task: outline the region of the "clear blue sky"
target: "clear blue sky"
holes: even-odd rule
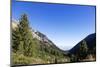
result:
[[[42,3],[26,2],[14,2],[13,0],[12,7],[12,18],[16,20],[18,20],[19,19],[21,14],[25,13],[29,16],[28,17],[30,24],[31,27],[38,30],[39,31],[43,33],[51,40],[61,49],[66,50],[70,49],[74,46],[80,41],[86,37],[88,35],[95,32],[95,7],[93,6],[85,6],[73,5],[69,5],[53,4]]]

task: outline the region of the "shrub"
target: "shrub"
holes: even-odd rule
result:
[[[13,58],[12,57],[13,62],[14,65],[27,64],[31,64],[32,62],[32,58],[31,57],[27,57],[22,54],[18,55],[20,54],[13,54],[13,57],[12,55]]]

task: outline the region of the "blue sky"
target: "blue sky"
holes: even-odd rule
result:
[[[19,2],[19,1],[17,2],[13,1],[12,6],[12,19],[19,20],[20,16],[24,13],[26,13],[28,16],[28,20],[29,18],[30,25],[33,29],[37,29],[39,31],[43,33],[51,40],[61,49],[65,50],[69,50],[70,49],[74,46],[80,41],[86,37],[88,35],[95,32],[95,7],[93,6],[88,6],[72,5],[56,4],[39,3],[29,2]]]

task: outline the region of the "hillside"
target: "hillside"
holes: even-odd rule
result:
[[[12,29],[16,29],[14,28],[18,27],[18,23],[14,20],[13,19],[11,25],[12,23]]]
[[[33,55],[31,57],[23,55],[21,52],[21,51],[25,51],[23,50],[25,49],[21,48],[25,46],[21,46],[20,42],[18,41],[21,40],[16,38],[20,38],[19,35],[20,37],[20,33],[16,32],[21,30],[19,28],[19,24],[18,24],[19,22],[12,22],[12,43],[13,41],[12,46],[13,51],[12,54],[13,59],[12,57],[13,63],[13,65],[19,65],[34,64],[43,64],[52,63],[56,63],[69,62],[70,60],[68,56],[64,54],[62,50],[60,49],[50,40],[49,39],[47,36],[40,32],[29,27],[29,29],[28,29],[32,35],[32,46],[33,46],[32,48],[31,46]],[[16,43],[19,42],[19,44]],[[20,45],[21,47],[19,47]],[[20,53],[19,51],[20,49]]]
[[[89,56],[91,56],[95,59],[93,60],[96,60],[96,33],[91,34],[89,35],[77,44],[70,50],[69,49],[70,54],[76,55],[79,56],[80,52],[80,47],[84,39],[85,42],[86,40],[86,46],[87,44],[86,48],[87,46],[87,54],[85,58],[84,57],[81,61],[84,59],[88,58],[87,57],[90,58]],[[86,60],[89,61],[89,60],[92,61],[90,59]]]

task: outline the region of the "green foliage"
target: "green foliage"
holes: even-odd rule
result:
[[[21,16],[20,22],[19,26],[20,25],[19,27],[20,33],[22,37],[22,39],[24,46],[23,44],[24,51],[24,55],[27,56],[32,56],[33,54],[33,50],[32,49],[33,45],[32,42],[33,44],[32,40],[33,42],[32,34],[29,29],[29,24],[28,19],[26,14],[25,14]]]
[[[80,50],[79,55],[80,59],[82,59],[86,57],[87,56],[88,48],[87,44],[85,40],[83,40],[80,46]]]
[[[19,47],[20,41],[20,36],[19,27],[15,28],[17,29],[12,29],[12,46],[13,52],[17,52],[19,48],[18,45]]]
[[[21,18],[19,22],[18,28],[15,29],[17,30],[13,30],[12,33],[12,42],[13,40],[12,48],[13,46],[13,51],[17,51],[15,52],[19,51],[18,52],[25,55],[26,56],[32,56],[33,54],[33,48],[32,48],[33,46],[33,42],[32,33],[29,29],[29,24],[28,19],[26,14],[23,14],[21,17]]]
[[[24,52],[24,47],[23,49],[24,45],[24,42],[22,41],[21,40],[18,46],[18,51],[16,51],[20,54],[23,54]]]
[[[24,56],[23,54],[19,54],[13,53],[12,55],[13,59],[12,57],[13,63],[14,64],[18,65],[17,64],[19,65],[20,64],[31,64],[33,61],[33,59],[29,57]]]
[[[77,57],[76,56],[72,54],[70,60],[70,62],[76,62],[77,61]]]

